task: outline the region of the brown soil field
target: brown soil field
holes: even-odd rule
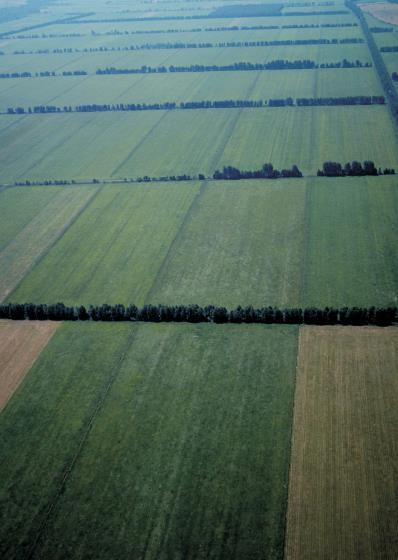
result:
[[[398,559],[398,332],[398,328],[338,327],[303,327],[300,332],[298,364],[294,413],[285,552],[285,560],[341,560]]]
[[[0,320],[0,411],[3,409],[43,349],[54,334],[60,323],[47,321],[46,322],[34,321],[12,321]]]
[[[398,4],[396,4],[385,2],[387,3],[362,3],[358,4],[363,11],[368,13],[377,19],[381,21],[389,23],[394,25],[398,25]]]

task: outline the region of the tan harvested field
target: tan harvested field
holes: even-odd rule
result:
[[[47,321],[43,322],[37,321],[12,321],[0,320],[0,411],[3,409],[27,373],[34,362],[53,335],[60,323]]]
[[[382,3],[362,3],[358,5],[363,9],[361,10],[370,14],[381,21],[389,23],[394,25],[398,25],[398,4],[388,3],[380,2]]]
[[[303,327],[300,332],[298,366],[295,402],[285,553],[285,560],[337,560],[396,559],[398,555],[398,502],[397,489],[398,441],[398,328],[338,327]]]

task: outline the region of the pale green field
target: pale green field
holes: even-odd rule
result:
[[[86,104],[129,103],[159,103],[167,101],[175,101],[241,99],[248,97],[255,100],[288,97],[333,97],[363,95],[382,95],[382,90],[373,68],[354,69],[356,70],[331,69],[319,70],[252,72],[185,73],[149,75],[87,76],[49,79],[46,83],[47,87],[43,91],[43,79],[30,78],[28,91],[24,80],[16,79],[0,80],[0,110],[6,111],[8,107],[22,106],[26,107],[44,104],[63,106]]]
[[[59,179],[72,178],[86,180],[111,177],[120,178],[146,175],[157,176],[180,174],[212,173],[223,165],[232,165],[247,169],[257,169],[268,160],[279,168],[297,164],[305,174],[315,174],[319,166],[328,159],[339,161],[372,159],[379,166],[397,167],[398,143],[387,107],[349,107],[197,110],[164,112],[156,111],[129,113],[50,115],[3,118],[0,142],[4,147],[0,154],[0,181]]]
[[[106,186],[86,210],[34,270],[10,297],[12,301],[62,301],[70,304],[84,301],[91,304],[100,304],[104,302],[142,304],[172,243],[199,188],[197,183],[173,184]]]
[[[12,301],[63,302],[70,304],[130,303],[211,304],[233,307],[239,305],[313,306],[376,305],[397,305],[398,265],[394,251],[398,234],[395,217],[397,209],[396,178],[381,178],[314,179],[269,181],[211,182],[200,187],[198,183],[111,186],[107,185],[77,220],[22,281],[8,299]],[[19,251],[8,256],[11,270],[19,263]],[[32,238],[46,240],[46,231],[43,223]]]
[[[148,302],[169,304],[184,303],[212,304],[233,307],[250,304],[257,306],[273,305],[286,306],[300,305],[300,293],[302,250],[304,235],[305,181],[292,180],[278,183],[274,181],[249,181],[212,183],[207,186],[193,208],[189,221],[179,233],[148,297]]]
[[[50,203],[53,198],[57,196],[60,191],[60,187],[37,187],[33,192],[29,188],[10,188],[0,192],[0,252],[38,213]]]
[[[83,70],[93,75],[99,67],[103,69],[108,67],[127,68],[139,68],[144,65],[156,67],[164,65],[185,66],[196,64],[210,65],[214,64],[225,65],[240,62],[262,63],[278,59],[291,60],[308,59],[318,63],[339,62],[346,58],[351,61],[372,62],[366,44],[341,45],[311,45],[248,47],[233,48],[163,49],[144,50],[128,52],[97,52],[86,54],[82,53],[47,55],[36,54],[19,56],[13,55],[5,55],[1,56],[2,66],[2,72],[33,72],[52,71],[57,72]]]

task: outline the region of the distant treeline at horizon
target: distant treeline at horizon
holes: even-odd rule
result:
[[[0,55],[36,55],[85,53],[122,52],[150,50],[189,49],[231,48],[249,48],[281,46],[303,46],[320,45],[355,44],[365,43],[362,38],[354,37],[355,38],[309,39],[259,41],[241,41],[221,42],[213,43],[209,42],[197,43],[172,42],[162,43],[145,43],[140,45],[120,46],[102,46],[78,48],[79,47],[70,48],[66,47],[62,48],[29,50],[16,50],[11,53],[6,53],[0,50]]]
[[[135,305],[125,306],[121,304],[109,305],[67,306],[62,303],[51,304],[29,303],[2,303],[0,307],[0,319],[19,320],[81,321],[124,322],[177,322],[229,324],[244,324],[331,325],[362,326],[367,325],[384,326],[390,326],[398,323],[398,310],[396,306],[386,307],[332,307],[280,308],[271,306],[259,308],[251,306],[240,306],[230,310],[221,306],[208,305],[203,307],[195,304],[185,305],[167,305],[159,304],[155,305],[147,304],[140,308]]]
[[[0,79],[37,78],[67,77],[76,76],[98,75],[141,74],[156,74],[190,72],[260,71],[304,70],[329,69],[343,69],[368,68],[372,66],[371,62],[351,61],[344,59],[342,61],[323,63],[319,64],[311,60],[298,60],[290,61],[281,59],[263,63],[237,62],[225,65],[210,65],[194,64],[186,66],[158,66],[154,67],[145,65],[134,68],[118,68],[114,67],[98,68],[94,74],[82,69],[70,71],[65,71],[59,72],[52,70],[33,72],[28,71],[0,73]]]
[[[359,27],[356,22],[348,23],[332,23],[310,24],[290,24],[278,26],[279,25],[228,26],[197,28],[162,29],[142,30],[113,30],[102,32],[91,30],[91,33],[38,33],[26,35],[22,34],[8,36],[7,39],[30,40],[39,39],[68,38],[85,37],[90,35],[95,36],[123,36],[130,35],[153,34],[191,33],[206,32],[228,32],[254,30],[300,29],[335,28],[344,28]]]
[[[166,111],[177,110],[199,110],[245,108],[267,108],[290,107],[307,107],[373,105],[385,105],[385,96],[345,96],[347,97],[309,98],[297,98],[295,101],[292,97],[278,99],[260,100],[207,100],[183,102],[138,103],[98,104],[88,104],[73,106],[66,106],[42,105],[30,107],[8,107],[6,112],[0,113],[9,115],[22,114],[30,115],[45,114],[74,113],[111,112],[128,112],[162,110]]]

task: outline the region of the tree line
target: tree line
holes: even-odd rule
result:
[[[235,25],[231,26],[222,26],[198,28],[185,28],[141,30],[119,30],[115,29],[110,31],[100,32],[94,30],[90,31],[93,36],[107,36],[112,35],[117,36],[143,34],[166,34],[179,33],[222,32],[228,32],[254,30],[252,31],[263,30],[292,29],[306,29],[329,28],[349,28],[358,27],[358,23],[331,23],[309,24],[301,24],[273,25],[247,25],[239,26]]]
[[[253,179],[268,179],[291,178],[298,178],[303,176],[297,165],[293,165],[290,169],[283,169],[281,170],[275,169],[271,163],[265,163],[260,170],[255,170],[243,171],[232,166],[224,166],[222,170],[216,170],[213,175],[213,180],[230,180]]]
[[[313,307],[303,308],[279,308],[270,306],[259,308],[248,306],[231,309],[210,305],[203,307],[196,305],[153,305],[147,304],[140,308],[134,305],[125,306],[121,304],[111,305],[106,304],[93,306],[66,306],[62,303],[51,304],[23,303],[2,303],[0,307],[0,319],[20,320],[85,321],[118,322],[122,321],[143,322],[184,322],[195,323],[238,324],[242,323],[249,324],[328,325],[351,325],[360,326],[364,325],[391,326],[398,322],[398,307],[349,307],[335,308],[331,307],[319,308]]]
[[[229,48],[249,48],[274,46],[321,45],[352,44],[357,44],[365,42],[362,38],[354,37],[355,38],[329,39],[307,39],[259,41],[238,41],[213,43],[209,42],[197,43],[171,42],[163,43],[145,43],[140,45],[120,46],[104,46],[80,48],[67,48],[42,49],[32,50],[16,50],[11,53],[13,55],[36,55],[86,53],[119,52],[149,50],[189,49]],[[5,55],[4,51],[0,51],[0,54]]]
[[[279,99],[259,100],[205,100],[184,102],[134,103],[102,104],[88,104],[73,106],[66,106],[42,105],[30,107],[8,107],[6,113],[10,115],[23,114],[49,114],[83,112],[91,113],[94,112],[125,112],[163,110],[192,110],[215,109],[246,108],[274,108],[278,107],[313,106],[374,105],[385,105],[385,98],[382,96],[356,96],[352,97],[326,98],[299,98],[295,100],[291,97]]]
[[[29,71],[5,73],[0,73],[0,79],[7,79],[30,78],[47,78],[58,77],[79,76],[88,75],[88,72],[83,70],[76,70],[72,71],[63,71],[62,73],[58,73],[54,71],[29,72]]]
[[[296,70],[345,68],[349,69],[366,67],[370,67],[371,63],[367,62],[342,60],[342,61],[317,64],[313,61],[309,60],[300,60],[290,61],[281,59],[263,63],[236,62],[226,65],[207,65],[195,64],[187,66],[162,66],[154,67],[145,65],[135,68],[121,68],[109,67],[102,69],[97,69],[95,75],[145,74],[166,73],[195,72],[242,71]],[[37,78],[67,77],[74,76],[85,76],[90,74],[84,70],[75,70],[73,71],[63,71],[59,73],[54,71],[29,72],[31,71],[0,73],[0,79]]]
[[[398,82],[398,74],[397,72],[393,72],[391,76],[393,81],[396,82]]]
[[[119,30],[115,29],[110,31],[100,32],[94,30],[90,31],[92,36],[118,36],[129,35],[152,34],[192,33],[207,32],[222,32],[246,30],[264,30],[287,29],[330,28],[348,28],[357,27],[358,23],[332,23],[310,24],[299,24],[279,25],[228,26],[197,28],[162,29],[142,30]],[[76,33],[42,33],[10,35],[7,37],[10,39],[27,40],[64,38],[75,38],[84,37],[88,35],[87,33]]]
[[[385,46],[380,48],[380,51],[383,52],[398,52],[398,46],[396,45],[392,46]]]
[[[395,174],[395,170],[391,168],[385,168],[383,171],[380,167],[377,169],[373,161],[368,160],[363,163],[356,161],[349,162],[343,165],[341,163],[329,161],[323,163],[323,167],[317,171],[317,176],[326,177],[335,177],[358,176],[366,176],[389,175]]]
[[[371,63],[367,62],[363,63],[359,61],[352,62],[345,59],[342,61],[318,64],[311,60],[300,60],[290,61],[281,59],[263,63],[236,62],[226,65],[206,65],[196,64],[184,66],[177,66],[171,65],[167,67],[165,66],[153,67],[145,65],[137,68],[121,68],[109,67],[102,69],[97,69],[95,74],[102,75],[133,74],[158,73],[199,72],[234,71],[257,71],[280,70],[303,70],[323,68],[325,69],[340,68],[354,68],[371,67]]]
[[[393,32],[393,28],[391,27],[373,27],[369,28],[370,32],[375,33],[384,33]]]

